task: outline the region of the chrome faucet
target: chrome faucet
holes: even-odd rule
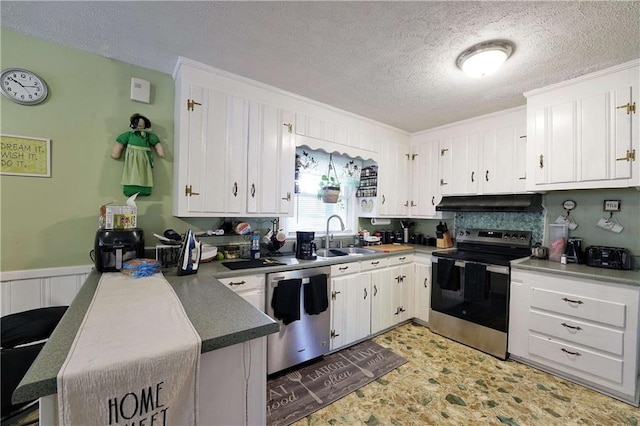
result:
[[[345,230],[345,226],[343,221],[339,215],[335,214],[330,216],[327,220],[326,232],[325,239],[325,248],[328,249],[330,248],[330,242],[329,225],[330,221],[332,218],[336,218],[340,221],[341,229],[343,232]]]

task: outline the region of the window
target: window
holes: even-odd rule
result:
[[[296,152],[296,191],[294,199],[294,216],[285,219],[285,231],[289,237],[295,236],[296,231],[312,231],[319,235],[325,235],[327,218],[334,214],[339,215],[342,219],[346,229],[342,231],[338,220],[331,220],[330,225],[330,231],[335,234],[352,235],[357,232],[357,219],[355,211],[355,191],[358,186],[362,161],[341,155],[329,154],[321,151],[311,150],[305,147],[297,147]],[[321,185],[322,176],[328,174],[330,159],[335,167],[335,175],[340,183],[340,196],[337,203],[324,203],[318,196]],[[333,170],[330,176],[334,176]]]

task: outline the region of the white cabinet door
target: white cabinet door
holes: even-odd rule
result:
[[[371,281],[372,300],[371,311],[371,333],[373,334],[390,327],[394,325],[394,316],[395,312],[393,296],[393,284],[391,276],[391,268],[384,268],[386,269],[377,270],[370,273]]]
[[[290,215],[293,211],[293,195],[295,157],[295,142],[293,136],[292,124],[293,114],[268,105],[251,102],[249,116],[248,174],[247,185],[247,214]]]
[[[463,133],[441,141],[440,151],[441,191],[443,195],[456,195],[475,194],[478,190],[478,171],[479,133],[475,132]]]
[[[417,263],[415,265],[414,298],[414,316],[419,320],[428,323],[429,319],[430,302],[431,294],[431,274],[432,270],[430,265]]]
[[[392,308],[393,312],[392,325],[400,323],[413,317],[413,289],[414,291],[413,282],[414,278],[413,269],[413,265],[409,264],[389,268],[392,290]]]
[[[378,198],[378,213],[382,216],[404,217],[408,214],[409,198],[408,194],[409,160],[408,147],[396,143],[392,141],[387,141],[382,148],[383,155],[378,170],[378,186],[377,190]]]
[[[632,110],[638,88],[639,72],[637,67],[585,79],[553,89],[542,89],[528,95],[527,104],[529,146],[527,156],[529,175],[536,178],[527,184],[527,190],[555,190],[634,186],[640,183],[638,159],[634,158],[640,147],[638,143],[638,114]]]
[[[481,166],[479,173],[480,192],[486,194],[507,194],[525,191],[524,181],[527,175],[524,169],[526,158],[526,145],[525,122],[518,125],[505,126],[485,131],[483,135],[481,155]]]
[[[246,188],[246,155],[248,132],[248,101],[216,90],[196,85],[188,85],[179,104],[185,108],[179,113],[181,122],[180,140],[176,142],[176,156],[181,160],[176,175],[177,183],[174,187],[174,214],[181,216],[214,216],[222,214],[239,214],[244,212],[245,206],[244,192]],[[187,110],[187,101],[193,102],[192,109]]]
[[[262,312],[265,312],[265,283],[266,279],[264,274],[260,274],[258,275],[250,275],[227,278],[220,278],[219,281],[231,289]]]
[[[435,211],[435,206],[440,203],[442,197],[441,194],[439,178],[439,150],[438,141],[432,141],[415,146],[411,158],[411,165],[412,177],[411,188],[410,217],[443,218],[443,213]]]
[[[371,295],[370,274],[364,273],[332,278],[332,330],[331,349],[333,350],[350,344],[371,334]]]

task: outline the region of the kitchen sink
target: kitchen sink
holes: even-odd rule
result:
[[[368,254],[373,254],[377,252],[375,250],[357,247],[348,247],[344,248],[340,248],[322,249],[317,250],[317,256],[322,257],[331,257],[350,256],[354,256]]]

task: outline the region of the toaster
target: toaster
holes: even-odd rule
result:
[[[116,272],[121,270],[124,262],[132,259],[144,257],[144,234],[142,229],[138,228],[120,230],[110,229],[101,229],[96,232],[94,253],[96,269],[101,272]]]
[[[590,266],[613,269],[626,270],[631,270],[631,255],[628,249],[616,247],[596,246],[590,246],[585,249],[586,259],[586,264]]]

